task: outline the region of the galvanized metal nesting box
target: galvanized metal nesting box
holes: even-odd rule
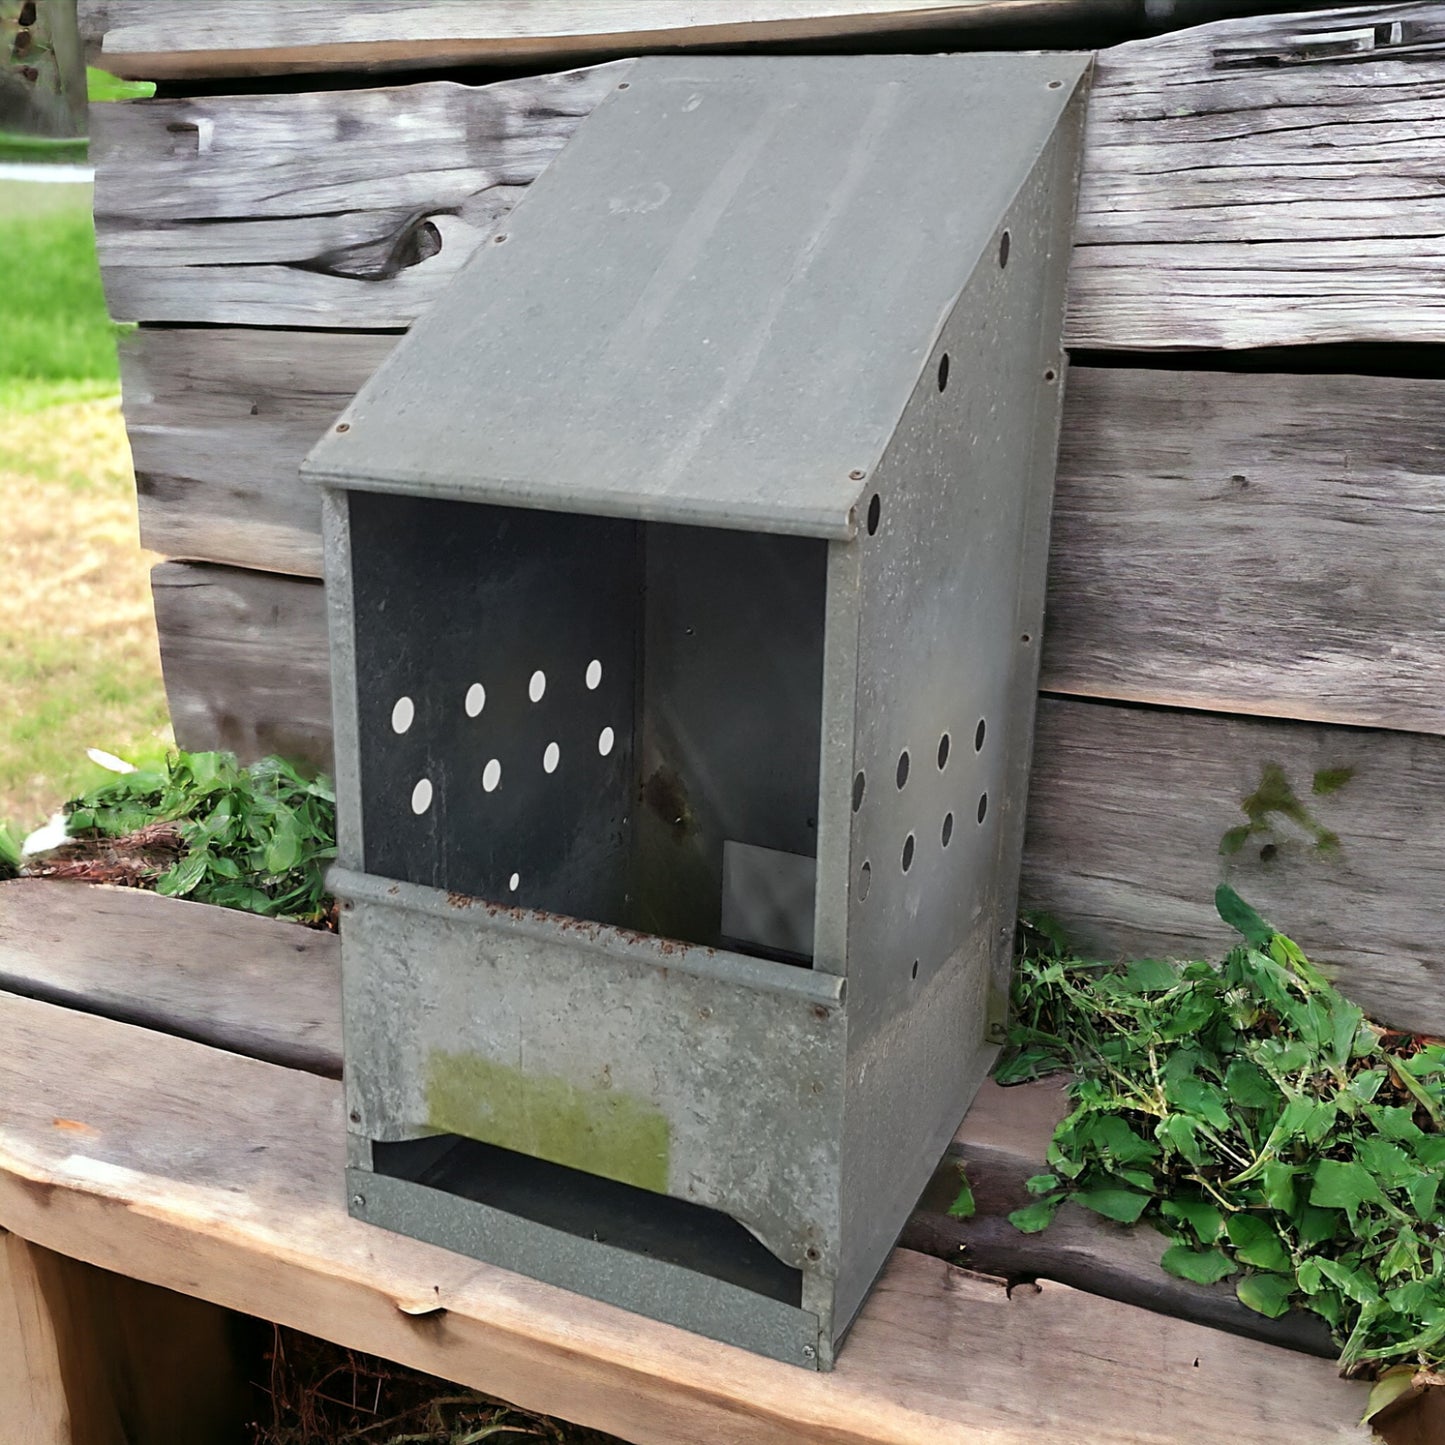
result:
[[[991,1060],[1007,995],[1064,355],[1060,340],[1088,60],[1058,56],[665,58],[638,61],[312,452],[305,471],[325,488],[338,780],[351,1209],[363,1218],[782,1359],[826,1368]]]

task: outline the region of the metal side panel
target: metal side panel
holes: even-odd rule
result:
[[[346,1171],[350,1211],[354,1217],[741,1348],[808,1368],[826,1368],[832,1363],[831,1339],[823,1336],[817,1315],[690,1270],[540,1224],[425,1185],[354,1168]]]
[[[934,56],[671,56],[640,59],[392,354],[308,459],[305,472],[319,481],[548,509],[845,539],[856,532],[855,506],[907,403],[939,328],[1017,188],[1046,145],[1089,59],[1075,54]]]
[[[342,937],[347,1102],[355,1132],[381,1142],[452,1133],[720,1211],[740,1222],[790,1267],[828,1273],[835,1270],[844,1049],[840,980],[792,966],[702,949],[546,915],[528,915],[409,885],[333,873],[333,884],[347,902]]]

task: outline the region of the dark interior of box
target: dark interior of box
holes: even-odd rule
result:
[[[349,495],[364,847],[367,872],[482,898],[805,964],[811,956],[812,866],[816,853],[827,544],[821,540],[357,492]]]

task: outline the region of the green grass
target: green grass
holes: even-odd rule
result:
[[[107,316],[96,263],[88,185],[0,182],[0,240],[13,284],[0,290],[0,487],[5,497],[5,523],[0,528],[0,562],[7,584],[0,592],[0,823],[23,835],[67,800],[108,776],[86,758],[86,747],[100,747],[140,764],[158,762],[170,740],[148,584],[150,557],[139,548],[133,476],[119,408],[114,326]]]
[[[107,315],[96,259],[89,186],[16,182],[0,185],[0,254],[5,255],[11,283],[0,291],[0,406],[9,403],[11,391],[28,411],[46,394],[44,384],[63,384],[54,396],[73,400],[77,387],[88,383],[94,395],[117,388],[116,328]]]

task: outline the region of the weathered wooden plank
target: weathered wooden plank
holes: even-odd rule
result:
[[[1406,4],[1222,22],[1101,52],[1091,101],[1067,337],[1070,346],[1143,350],[1350,341],[1445,340],[1445,243],[1440,238],[1438,177],[1445,166],[1445,13],[1435,4]],[[406,326],[425,308],[622,72],[602,68],[475,88],[442,83],[359,91],[160,100],[94,108],[100,252],[112,311],[131,320],[375,328]]]
[[[1000,1283],[906,1251],[895,1252],[829,1377],[764,1360],[362,1224],[343,1212],[343,1104],[339,1084],[25,999],[0,998],[0,1224],[34,1243],[367,1351],[641,1442],[776,1442],[1019,1445],[1044,1438],[1113,1445],[1357,1440],[1364,1387],[1339,1381],[1331,1364],[1047,1284],[1008,1292]],[[57,1116],[86,1126],[61,1133]]]
[[[1267,375],[1076,367],[1068,379],[1056,497],[1043,687],[1064,693],[1348,724],[1445,733],[1445,635],[1439,625],[1445,554],[1445,382],[1349,376]],[[137,474],[144,545],[169,556],[320,576],[319,501],[296,475],[302,457],[396,341],[389,334],[167,329],[141,331],[124,346],[125,404]]]
[[[1074,368],[1069,376],[1056,489],[1042,686],[1050,691],[1243,713],[1445,733],[1445,631],[1441,627],[1445,552],[1445,382],[1333,375],[1251,375],[1159,370]]]
[[[141,331],[122,341],[121,354],[125,410],[135,469],[144,545],[163,554],[310,576],[321,575],[319,494],[297,475],[301,460],[399,338],[395,334],[168,328]]]
[[[199,568],[163,563],[152,571],[152,590],[173,728],[182,748],[221,748],[249,758],[275,753],[303,763],[330,764],[330,706],[327,639],[319,584],[230,568]]]
[[[1445,9],[1436,3],[1362,5],[1323,12],[1247,17],[1133,42],[1100,53],[1091,100],[1088,155],[1081,192],[1067,334],[1074,347],[1139,349],[1231,348],[1343,341],[1439,341],[1445,338],[1439,175],[1445,152]]]
[[[1437,883],[1445,867],[1445,738],[1202,715],[1045,699],[1039,705],[1022,894],[1024,907],[1042,910],[1061,920],[1083,945],[1107,955],[1216,957],[1235,939],[1214,914],[1213,893],[1223,878],[1331,971],[1342,988],[1377,1020],[1433,1033],[1445,1033],[1445,899]],[[1247,822],[1242,802],[1286,804],[1285,784],[1320,833],[1271,810],[1268,827],[1227,858],[1219,852],[1224,835]],[[1321,796],[1313,791],[1316,778],[1328,789],[1331,771],[1344,785]]]
[[[23,878],[0,885],[0,990],[66,1006],[337,1079],[341,1076],[340,969],[336,935],[134,889]]]
[[[379,70],[519,61],[591,54],[635,54],[653,50],[838,39],[1051,19],[1057,0],[730,0],[709,0],[705,6],[664,0],[488,0],[484,3],[338,3],[334,0],[273,0],[251,9],[197,0],[81,0],[82,23],[89,34],[103,36],[103,62],[116,73],[158,79],[336,70]],[[1134,19],[1131,0],[1091,0],[1090,15],[1101,23]]]
[[[250,1436],[246,1422],[252,1400],[245,1369],[237,1355],[233,1317],[211,1304],[102,1270],[34,1245],[0,1228],[0,1413],[7,1440],[22,1445],[175,1445],[178,1441],[203,1439],[216,1445],[239,1445]],[[58,1130],[75,1122],[56,1118]]]
[[[1039,710],[1023,888],[1025,906],[1048,911],[1103,953],[1220,955],[1231,938],[1212,910],[1215,886],[1226,877],[1336,974],[1346,991],[1383,1023],[1445,1033],[1445,897],[1436,884],[1445,871],[1445,737],[1044,699]],[[161,565],[154,574],[168,692],[178,740],[185,747],[225,746],[249,755],[276,747],[324,762],[330,746],[323,588],[305,580],[178,563]],[[1271,810],[1269,828],[1227,859],[1219,851],[1226,832],[1247,824],[1242,804],[1286,803],[1285,784],[1320,829],[1317,835]],[[1324,796],[1311,792],[1316,775],[1343,772],[1349,779]]]

